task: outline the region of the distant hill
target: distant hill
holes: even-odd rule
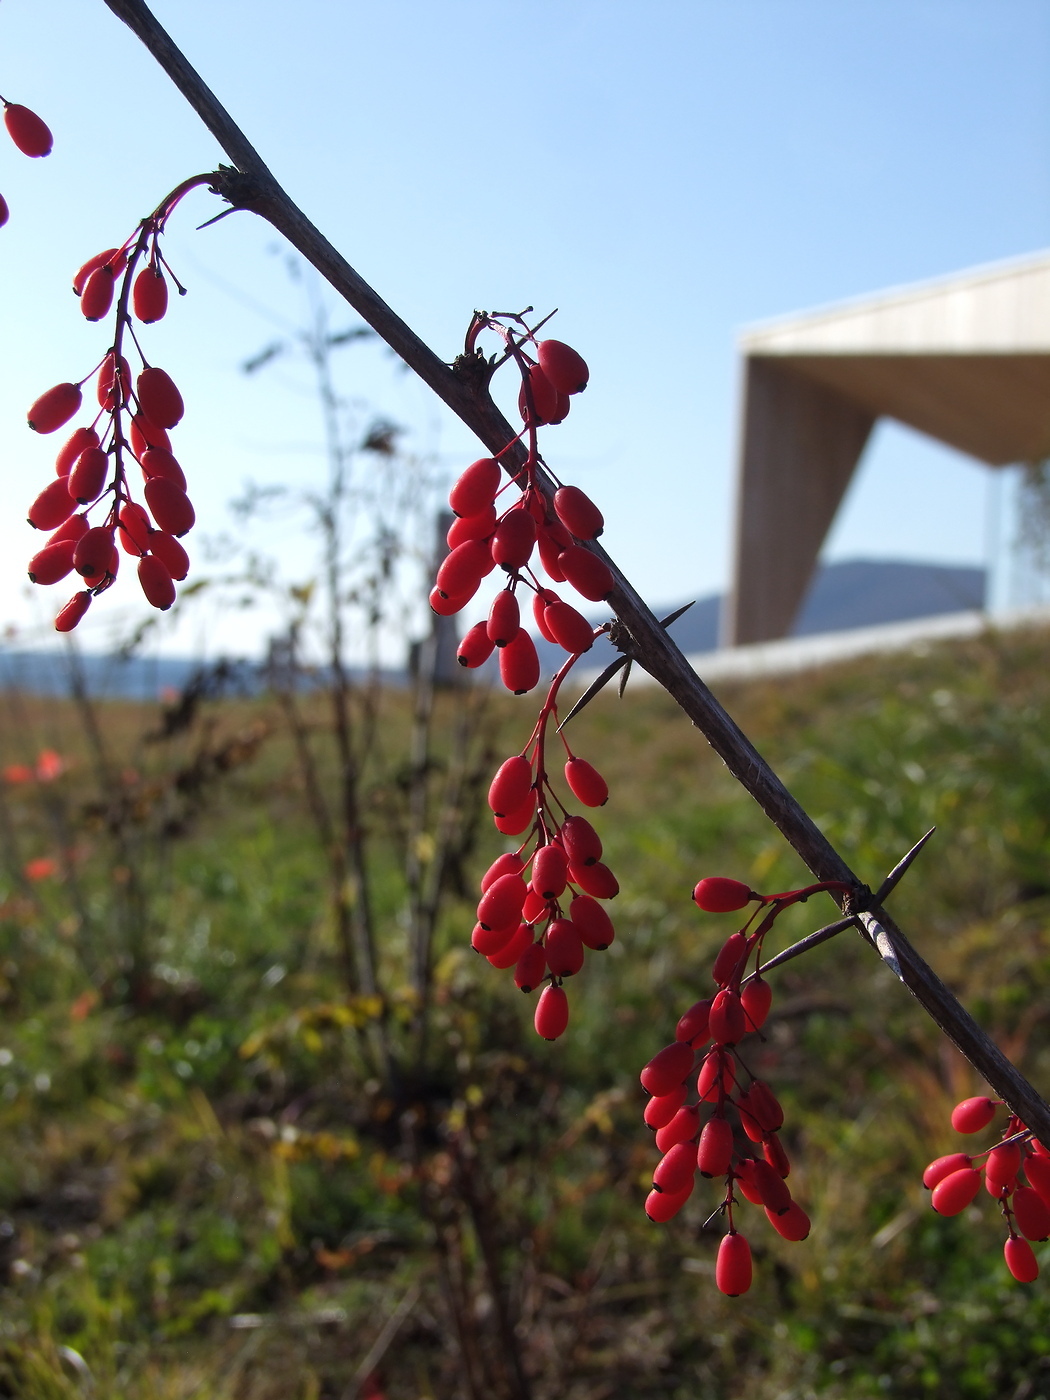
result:
[[[984,608],[987,576],[982,568],[877,560],[852,560],[823,566],[818,570],[791,635],[803,636]],[[700,598],[670,630],[680,648],[689,655],[717,650],[722,599],[721,593]],[[603,667],[616,656],[615,650],[604,640],[597,642],[588,657],[588,666]],[[557,664],[558,648],[539,642],[545,669]],[[653,606],[658,617],[670,615],[680,603]]]
[[[853,560],[824,566],[818,571],[792,635],[808,635],[983,608],[986,582],[984,569],[880,560]],[[180,690],[198,669],[198,662],[180,658],[130,658],[83,655],[79,660],[87,690],[93,695],[155,700],[166,690]],[[65,652],[0,651],[0,687],[40,694],[68,694],[71,689],[71,660]],[[722,595],[710,595],[698,600],[671,629],[676,642],[687,655],[716,650]],[[226,689],[243,693],[260,688],[256,665],[246,660],[232,665],[224,682]],[[539,639],[537,644],[545,674],[560,666],[565,653]],[[617,653],[603,638],[588,656],[588,666],[604,667]],[[655,605],[656,616],[666,616],[680,604]],[[403,684],[404,673],[389,673],[388,681]],[[597,622],[609,614],[592,613]]]

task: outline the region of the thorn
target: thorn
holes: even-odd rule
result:
[[[874,896],[874,904],[881,904],[896,887],[918,854],[937,829],[934,825],[915,844],[889,873]]]

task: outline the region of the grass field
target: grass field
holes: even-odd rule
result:
[[[552,1045],[533,1034],[531,1001],[469,949],[477,880],[502,842],[481,810],[489,773],[528,736],[531,700],[494,695],[472,728],[462,853],[443,878],[425,1041],[407,957],[405,861],[430,859],[427,831],[409,847],[411,696],[383,694],[363,770],[361,813],[380,956],[380,996],[349,989],[332,920],[330,877],[286,715],[274,700],[202,699],[181,728],[176,706],[86,705],[8,694],[0,697],[0,1016],[0,1395],[327,1400],[345,1396],[654,1400],[1050,1395],[1050,1313],[1044,1281],[1021,1287],[1007,1278],[997,1206],[983,1195],[959,1220],[935,1217],[918,1179],[927,1160],[963,1146],[947,1122],[954,1101],[983,1087],[855,934],[847,933],[774,975],[773,1013],[748,1062],[782,1097],[794,1192],[814,1220],[807,1242],[783,1242],[753,1207],[742,1219],[757,1261],[752,1291],[727,1300],[713,1286],[716,1190],[699,1188],[675,1222],[652,1226],[641,1209],[656,1159],[637,1075],[690,1003],[711,990],[709,966],[734,918],[699,914],[688,895],[702,874],[730,874],[766,890],[805,882],[798,861],[666,697],[644,688],[598,699],[574,724],[573,746],[608,778],[612,798],[594,818],[622,891],[612,907],[618,938],[571,982],[571,1029]],[[720,697],[863,878],[873,885],[931,824],[939,831],[893,899],[901,926],[1039,1088],[1050,1084],[1050,689],[1046,634],[1022,632],[783,680],[720,688]],[[337,769],[323,696],[310,697],[300,717],[327,798]],[[439,695],[429,766],[436,784],[448,768],[460,698]],[[777,923],[778,947],[834,916],[821,896]],[[376,1071],[380,1044],[395,1070]]]

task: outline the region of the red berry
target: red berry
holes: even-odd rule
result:
[[[563,988],[552,984],[546,987],[540,996],[535,1010],[534,1023],[537,1033],[546,1040],[555,1040],[564,1032],[568,1025],[569,1013],[568,1000]]]
[[[950,1173],[941,1179],[933,1189],[931,1200],[934,1210],[945,1216],[952,1216],[961,1213],[974,1199],[981,1185],[981,1172],[971,1167],[966,1167]]]
[[[725,1118],[714,1116],[708,1120],[701,1132],[697,1152],[697,1168],[704,1177],[722,1176],[728,1171],[733,1153],[734,1141],[732,1127]]]
[[[114,530],[104,526],[97,526],[89,529],[76,544],[74,555],[74,565],[77,571],[94,586],[101,582],[106,575],[112,572],[111,566],[114,550]]]
[[[735,1079],[732,1056],[717,1048],[709,1052],[702,1063],[697,1080],[697,1091],[700,1099],[707,1102],[718,1102],[720,1098],[731,1093],[735,1083]]]
[[[612,871],[602,861],[580,867],[569,865],[569,880],[586,894],[604,900],[615,898],[619,892],[618,882]]]
[[[195,521],[194,509],[187,495],[173,482],[159,476],[150,478],[144,483],[143,492],[147,505],[159,529],[180,537],[191,529]]]
[[[498,462],[492,457],[476,461],[466,468],[452,488],[449,498],[450,508],[460,517],[473,516],[491,505],[498,491],[502,473]]]
[[[664,1192],[652,1190],[646,1199],[645,1210],[649,1219],[655,1223],[666,1223],[680,1211],[692,1193],[695,1185],[695,1176],[689,1180],[685,1188],[676,1193]]]
[[[490,505],[484,510],[466,517],[455,519],[447,532],[446,539],[449,551],[468,540],[488,540],[494,532],[496,521],[496,514],[494,506]]]
[[[59,613],[55,621],[55,629],[60,632],[67,632],[72,631],[83,617],[91,602],[92,594],[87,590],[76,593]]]
[[[609,947],[616,937],[613,924],[607,913],[594,898],[586,894],[575,896],[570,905],[570,917],[578,929],[585,946],[593,950],[601,951]]]
[[[952,1126],[957,1132],[968,1134],[979,1132],[992,1121],[996,1113],[996,1104],[990,1099],[984,1096],[979,1096],[960,1101],[953,1110],[951,1117]]]
[[[516,755],[504,761],[491,782],[488,794],[488,805],[497,816],[506,814],[520,807],[529,797],[533,781],[532,765],[523,755]]]
[[[500,650],[499,663],[501,679],[506,688],[516,694],[523,694],[535,687],[540,677],[540,663],[534,642],[527,631],[520,629],[513,639]]]
[[[531,513],[523,507],[517,506],[509,510],[498,523],[489,546],[492,560],[509,572],[522,568],[529,560],[536,542],[537,534],[536,523]]]
[[[587,364],[579,354],[565,343],[552,339],[538,342],[537,351],[539,363],[545,375],[558,391],[570,395],[580,392],[586,388],[589,376]]]
[[[691,1044],[695,1050],[709,1039],[709,1017],[712,999],[708,998],[697,1002],[679,1019],[676,1029],[676,1039]]]
[[[558,600],[544,608],[543,615],[544,625],[552,640],[571,654],[582,654],[592,647],[595,637],[594,630],[590,622],[577,610],[567,603]]]
[[[466,594],[453,596],[443,594],[436,585],[429,593],[429,604],[432,610],[439,616],[452,616],[461,611],[471,600],[477,590],[477,586]]]
[[[723,1237],[718,1251],[715,1274],[716,1285],[723,1294],[733,1297],[747,1293],[752,1281],[752,1259],[748,1243],[742,1234],[734,1231]]]
[[[48,544],[54,544],[67,539],[76,542],[86,533],[89,526],[86,514],[76,514],[71,516],[60,525],[49,538]]]
[[[479,622],[468,631],[459,646],[457,653],[457,660],[461,666],[472,668],[480,667],[489,659],[494,649],[494,644],[488,634],[487,623]]]
[[[80,306],[82,313],[87,320],[97,322],[107,315],[112,304],[114,289],[114,275],[110,266],[105,265],[94,270],[88,278],[81,295]]]
[[[491,606],[487,626],[488,635],[494,646],[502,648],[514,639],[520,628],[520,615],[518,602],[516,596],[508,590],[504,590],[497,594]]]
[[[525,831],[532,823],[535,815],[537,803],[535,791],[529,793],[523,803],[504,816],[494,815],[494,824],[501,833],[508,835],[518,835]]]
[[[696,1137],[699,1127],[699,1109],[697,1105],[680,1107],[669,1123],[657,1130],[655,1139],[658,1152],[665,1153],[677,1143],[692,1141]]]
[[[640,1081],[647,1092],[659,1097],[670,1093],[685,1080],[691,1071],[694,1059],[692,1048],[681,1042],[675,1042],[661,1049],[641,1070]]]
[[[570,789],[580,802],[589,807],[603,806],[608,800],[608,787],[604,780],[594,767],[585,760],[573,757],[566,762],[564,770],[565,779]]]
[[[753,1142],[761,1143],[765,1135],[765,1131],[754,1111],[751,1104],[750,1091],[745,1091],[737,1096],[736,1103],[742,1125],[748,1138]]]
[[[696,1150],[691,1142],[681,1142],[671,1147],[658,1164],[653,1174],[653,1186],[657,1191],[675,1193],[681,1192],[694,1177],[696,1170]]]
[[[483,577],[493,569],[494,565],[489,548],[485,543],[477,540],[468,540],[451,551],[442,562],[436,575],[436,587],[447,597],[467,596],[468,601],[479,585]]]
[[[713,979],[724,986],[732,981],[738,981],[742,970],[741,963],[747,947],[746,935],[739,931],[732,934],[726,941],[716,957],[712,970]]]
[[[0,227],[4,226],[8,222],[9,216],[9,207],[4,197],[0,194]]]
[[[487,929],[517,926],[527,893],[527,884],[520,874],[507,873],[497,878],[483,894],[477,908],[478,922]]]
[[[592,825],[583,816],[571,815],[565,819],[560,832],[560,839],[569,861],[576,866],[595,864],[603,853],[601,840]]]
[[[184,404],[181,394],[168,374],[158,367],[148,367],[140,373],[136,382],[136,394],[141,410],[149,422],[163,429],[170,429],[178,424],[184,413]]]
[[[143,452],[139,460],[145,478],[159,477],[172,482],[184,492],[187,487],[186,478],[176,458],[167,449],[150,447]]]
[[[28,521],[35,529],[52,530],[61,525],[73,514],[75,504],[67,489],[67,477],[55,477],[38,496],[31,506],[28,513]]]
[[[522,954],[533,942],[534,933],[531,927],[526,923],[522,923],[506,945],[499,952],[486,955],[488,961],[495,967],[502,970],[515,966]]]
[[[61,449],[56,459],[56,475],[61,476],[67,476],[78,458],[87,447],[98,447],[100,442],[97,432],[91,427],[79,427],[74,432]]]
[[[119,513],[118,538],[122,547],[127,553],[141,557],[150,551],[151,537],[151,525],[147,514],[142,506],[132,502],[125,502],[121,507]]]
[[[556,918],[551,921],[546,932],[545,943],[547,962],[552,973],[558,977],[572,976],[582,968],[585,957],[584,948],[578,929],[570,920]]]
[[[51,433],[61,427],[75,415],[81,406],[82,398],[80,387],[73,383],[63,383],[55,386],[44,393],[33,403],[27,415],[30,428],[38,433],[45,434]]]
[[[73,279],[73,289],[78,298],[82,295],[87,282],[91,275],[99,268],[105,265],[110,265],[114,277],[122,270],[127,257],[119,248],[109,248],[87,260],[78,270]]]
[[[156,529],[149,536],[148,544],[150,552],[158,558],[176,582],[184,580],[189,572],[189,556],[180,542],[169,533]]]
[[[141,412],[133,416],[130,428],[130,442],[133,454],[140,460],[148,447],[162,448],[170,453],[171,445],[167,432],[161,427],[149,421]]]
[[[137,570],[139,582],[147,601],[154,607],[160,610],[168,610],[175,601],[176,592],[172,578],[159,558],[152,555],[146,555],[140,559]]]
[[[556,639],[547,624],[544,616],[546,608],[550,602],[558,601],[557,596],[550,590],[539,590],[534,594],[532,606],[534,620],[538,631],[545,641],[556,644]]]
[[[644,1120],[649,1127],[658,1130],[670,1123],[681,1107],[687,1094],[687,1087],[684,1083],[677,1086],[667,1094],[654,1096],[649,1100],[644,1113]]]
[[[531,992],[543,980],[547,973],[546,953],[542,943],[531,943],[522,953],[517,962],[514,979],[517,986],[525,993]]]
[[[728,1045],[735,1045],[741,1040],[746,1032],[746,1019],[740,1001],[739,995],[732,990],[724,988],[718,992],[713,1000],[710,1015],[709,1026],[712,1039],[719,1044]]]
[[[479,922],[475,925],[471,938],[471,945],[475,951],[487,957],[496,956],[515,940],[522,925],[520,921],[508,927],[488,929]],[[531,932],[528,940],[531,942]]]
[[[790,1175],[790,1163],[785,1149],[778,1136],[774,1133],[767,1133],[764,1137],[762,1143],[765,1160],[779,1175],[783,1179]]]
[[[1026,1240],[1013,1236],[1006,1240],[1004,1247],[1004,1255],[1008,1269],[1016,1281],[1028,1283],[1035,1281],[1039,1274],[1039,1267],[1033,1251]]]
[[[772,989],[769,983],[760,977],[755,975],[741,990],[741,1003],[745,1012],[749,1030],[758,1030],[765,1022],[772,1002]]]
[[[613,590],[616,581],[606,563],[581,545],[571,544],[558,554],[558,565],[566,581],[585,598],[595,602],[605,600]]]
[[[1030,1153],[1024,1157],[1024,1170],[1030,1184],[1049,1206],[1050,1204],[1050,1160],[1044,1156]]]
[[[777,1170],[766,1161],[757,1159],[752,1162],[749,1172],[750,1183],[759,1196],[761,1203],[778,1215],[783,1214],[790,1208],[791,1200],[790,1190]]]
[[[59,581],[73,571],[73,555],[76,542],[70,538],[49,544],[32,557],[28,566],[28,576],[32,582],[42,585],[49,585]]]
[[[604,519],[600,510],[581,489],[573,486],[563,486],[556,491],[553,500],[554,509],[559,519],[577,540],[589,540],[597,538],[604,530]]]
[[[97,398],[100,406],[110,412],[118,403],[122,406],[127,403],[132,381],[130,367],[126,359],[122,355],[118,362],[111,351],[107,354],[99,371],[97,381]],[[119,365],[119,386],[116,371]]]
[[[552,843],[543,846],[537,851],[533,861],[531,881],[532,888],[545,900],[556,900],[563,892],[567,884],[568,864],[565,852],[561,846]]]
[[[482,893],[486,892],[495,880],[506,874],[520,875],[523,870],[524,865],[520,855],[515,852],[507,852],[500,855],[490,866],[482,878],[480,885]]]
[[[541,895],[536,892],[530,885],[522,911],[522,919],[529,924],[535,924],[548,915],[548,901]]]
[[[1033,1188],[1019,1186],[1012,1195],[1011,1204],[1017,1225],[1023,1235],[1030,1240],[1045,1241],[1050,1235],[1050,1207]]]
[[[985,1174],[989,1185],[999,1188],[1012,1184],[1021,1164],[1021,1154],[1019,1146],[1015,1142],[1005,1146],[994,1148],[988,1155],[985,1167]]]
[[[758,1120],[765,1132],[775,1132],[783,1125],[784,1119],[783,1109],[766,1082],[754,1080],[750,1086],[749,1095],[750,1110]]]
[[[788,1210],[779,1215],[766,1208],[766,1215],[776,1231],[785,1239],[798,1242],[807,1238],[811,1228],[811,1223],[807,1214],[793,1199]]]
[[[569,411],[568,397],[560,393],[550,381],[540,366],[534,365],[529,367],[527,374],[528,390],[531,394],[535,412],[534,421],[536,425],[560,423]],[[519,392],[518,405],[523,420],[529,421],[528,400],[526,394],[526,381],[524,378]]]
[[[925,1187],[931,1190],[949,1175],[955,1172],[972,1167],[972,1158],[965,1153],[953,1153],[938,1158],[931,1162],[925,1169],[922,1180]]]
[[[558,561],[561,551],[567,546],[553,537],[549,526],[541,526],[538,531],[537,544],[541,563],[543,568],[551,580],[556,583],[566,582],[566,577]],[[572,543],[570,537],[567,543]]]
[[[134,315],[144,323],[152,323],[160,320],[166,312],[168,301],[168,294],[165,280],[159,268],[148,264],[138,275],[135,280],[132,293],[132,303]]]
[[[692,897],[699,907],[708,912],[730,912],[744,908],[750,900],[755,897],[752,891],[740,881],[723,877],[706,877],[697,884]]]
[[[70,496],[81,505],[95,501],[103,490],[108,472],[109,460],[106,452],[98,447],[88,447],[80,455],[65,481]]]
[[[5,125],[16,147],[24,154],[30,157],[44,157],[50,153],[53,143],[52,134],[43,120],[27,107],[17,104],[6,104],[4,114]]]
[[[763,1203],[754,1180],[754,1170],[756,1163],[754,1159],[741,1159],[733,1166],[733,1180],[739,1187],[746,1200],[756,1205],[762,1205]]]

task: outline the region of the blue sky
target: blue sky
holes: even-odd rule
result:
[[[734,337],[745,324],[1027,252],[1050,242],[1050,7],[1042,0],[756,0],[499,2],[392,0],[382,6],[300,0],[293,11],[275,0],[157,0],[153,8],[295,198],[378,291],[446,359],[455,355],[472,308],[560,307],[555,329],[590,361],[592,382],[565,424],[547,432],[543,450],[560,476],[585,488],[606,511],[606,546],[653,603],[717,591],[727,578],[737,385]],[[121,240],[170,187],[223,156],[147,54],[99,0],[5,0],[0,9],[0,92],[41,112],[56,134],[52,157],[32,162],[0,146],[0,186],[13,212],[0,237],[0,295],[7,353],[0,383],[0,443],[10,509],[0,528],[0,621],[17,622],[25,639],[43,637],[67,585],[25,596],[24,562],[36,544],[23,513],[52,469],[53,443],[24,429],[24,410],[44,387],[85,374],[107,348],[104,329],[83,323],[68,283],[88,255]],[[226,505],[249,481],[318,480],[320,431],[305,380],[289,368],[245,379],[238,363],[295,322],[300,304],[265,225],[243,213],[197,234],[218,204],[200,193],[173,222],[168,254],[190,291],[149,334],[148,354],[177,378],[188,406],[177,444],[201,521],[188,544],[229,526]],[[891,425],[879,429],[826,554],[983,562],[988,473],[962,458]],[[470,435],[377,351],[358,349],[343,361],[347,393],[411,424],[416,450],[435,454],[447,478],[478,454]],[[263,618],[186,622],[167,649],[259,642]],[[129,574],[92,611],[91,645],[136,614],[136,586]],[[308,569],[309,546],[286,525],[259,538],[294,572]]]

